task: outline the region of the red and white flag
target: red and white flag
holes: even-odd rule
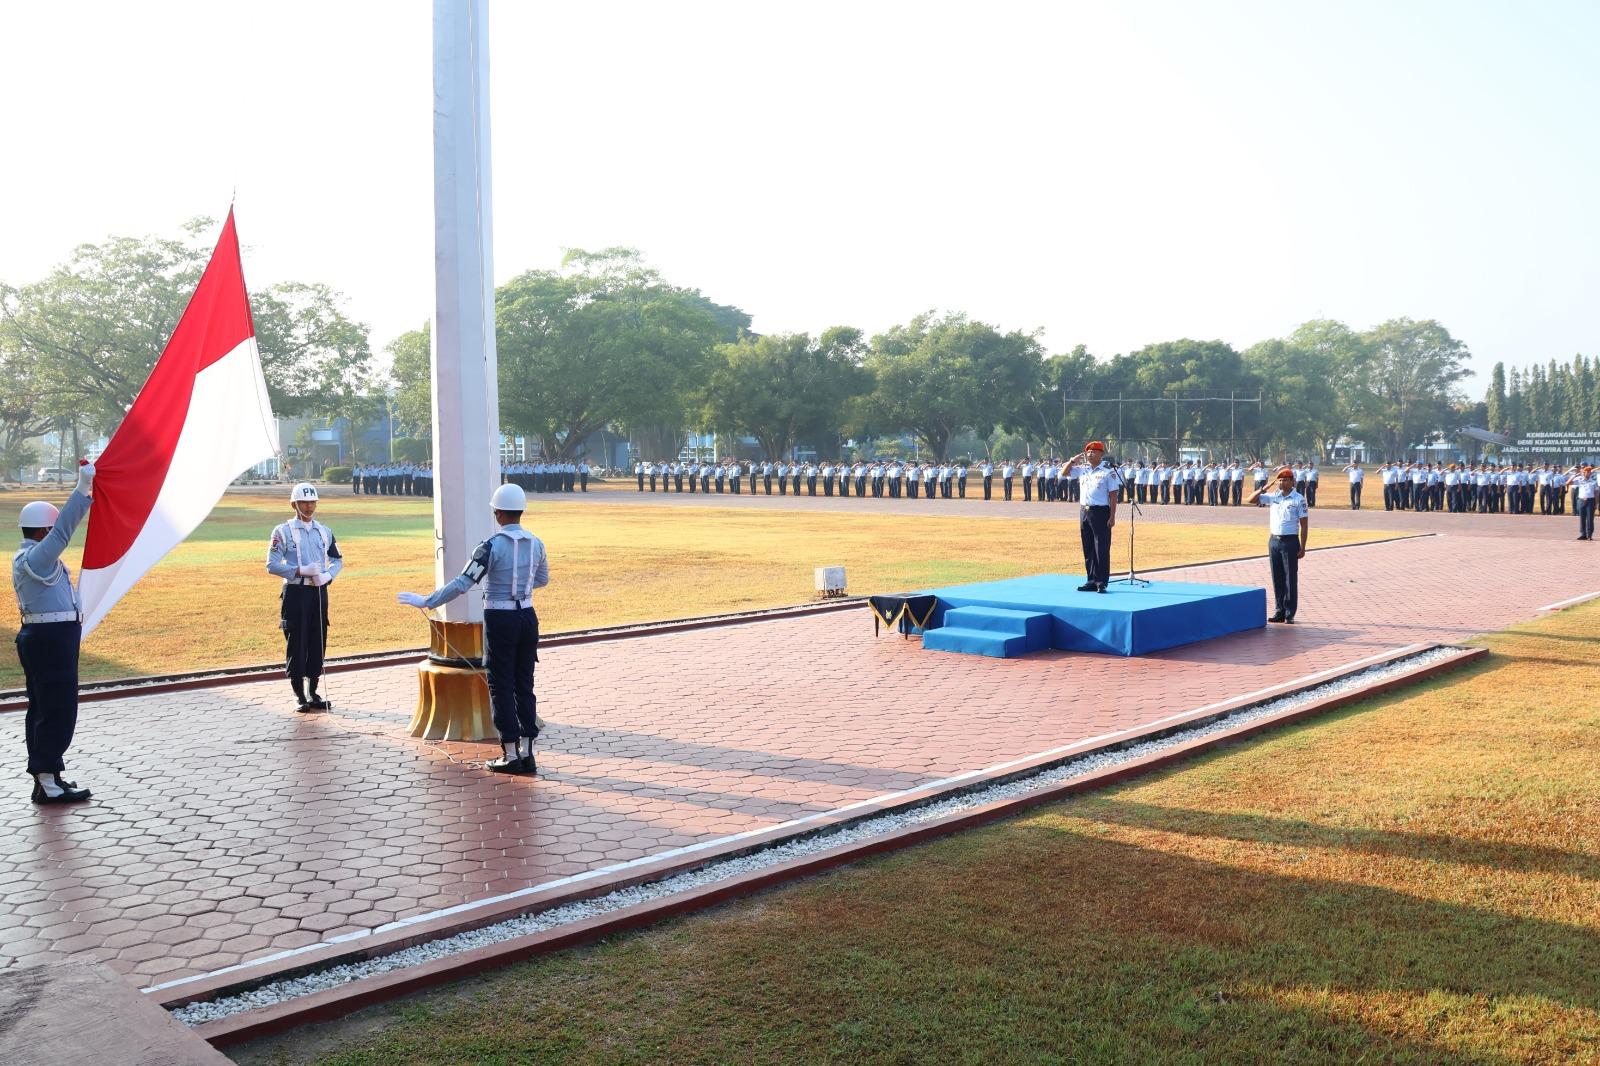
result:
[[[80,581],[85,636],[148,570],[203,522],[235,477],[278,453],[278,437],[257,347],[231,208],[218,243],[195,291],[162,354],[103,454],[98,459]]]

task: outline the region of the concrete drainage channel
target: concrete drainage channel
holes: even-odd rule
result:
[[[520,912],[463,918],[451,928],[430,928],[428,936],[406,937],[403,921],[370,934],[379,943],[312,946],[327,949],[297,964],[285,952],[275,973],[262,960],[202,979],[189,979],[145,990],[211,1043],[224,1046],[328,1018],[535,955],[561,950],[690,912],[877,854],[1006,817],[1029,807],[1106,785],[1179,761],[1198,751],[1410,684],[1483,657],[1486,649],[1413,645],[1331,671],[1288,690],[1270,690],[1172,716],[1125,738],[1100,738],[856,805],[868,808],[825,824],[778,835],[760,834],[747,846],[650,868],[647,876],[601,884],[560,897],[530,898]]]

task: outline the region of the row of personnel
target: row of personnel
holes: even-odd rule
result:
[[[352,469],[352,493],[358,495],[376,495],[432,497],[434,489],[434,472],[430,463],[397,463],[359,466]],[[517,463],[501,465],[500,483],[517,485],[527,492],[587,492],[593,470],[587,462],[574,463]]]

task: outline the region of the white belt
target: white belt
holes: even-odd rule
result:
[[[75,611],[65,611],[61,612],[54,612],[31,614],[23,613],[22,620],[24,624],[38,624],[62,622],[74,622],[79,621],[79,614]]]
[[[531,597],[523,600],[486,600],[484,605],[487,610],[517,610],[532,607]]]

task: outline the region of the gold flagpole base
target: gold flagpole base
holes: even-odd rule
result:
[[[410,736],[432,740],[479,741],[497,738],[486,680],[478,667],[483,656],[483,635],[481,623],[430,621],[430,657],[419,664],[419,698],[409,729]]]

